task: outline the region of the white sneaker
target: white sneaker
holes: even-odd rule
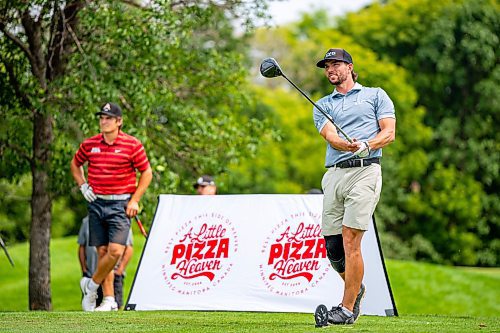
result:
[[[98,296],[96,291],[93,291],[89,290],[88,285],[90,278],[84,277],[80,280],[80,285],[83,296],[82,301],[82,307],[83,311],[94,311],[96,307],[96,300]]]
[[[102,303],[93,311],[118,311],[118,306],[116,302],[116,301],[107,300],[103,300]]]

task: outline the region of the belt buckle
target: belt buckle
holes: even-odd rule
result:
[[[360,160],[361,167],[365,166],[364,165],[363,161],[365,160],[363,159]]]

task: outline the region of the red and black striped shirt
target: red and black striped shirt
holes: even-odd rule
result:
[[[136,189],[136,169],[143,173],[149,166],[149,162],[144,148],[141,142],[136,138],[119,130],[119,134],[112,144],[105,143],[103,133],[84,140],[74,158],[78,168],[88,161],[88,182],[96,194],[121,194],[134,193]]]

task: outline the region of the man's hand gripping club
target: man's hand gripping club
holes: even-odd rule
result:
[[[354,153],[354,155],[359,157],[362,158],[369,156],[371,149],[368,142],[366,141],[362,141],[364,142],[356,142],[359,144],[359,148]]]

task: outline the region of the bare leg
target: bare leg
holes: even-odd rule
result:
[[[102,284],[103,292],[104,296],[114,296],[114,290],[113,285],[114,275],[113,271],[114,267],[120,258],[126,246],[120,244],[114,243],[110,243],[107,245],[97,247],[99,256],[97,268],[92,278],[94,282],[98,284]]]
[[[102,285],[103,293],[103,297],[109,296],[113,296],[114,298],[114,283],[113,285],[114,277],[114,271],[112,270],[106,277],[103,281],[101,285]]]
[[[352,311],[354,306],[355,300],[359,292],[364,273],[364,264],[361,251],[361,241],[364,234],[364,231],[343,226],[343,240],[345,255],[345,269],[344,276],[341,275],[345,282],[344,293],[342,303],[344,307]]]

